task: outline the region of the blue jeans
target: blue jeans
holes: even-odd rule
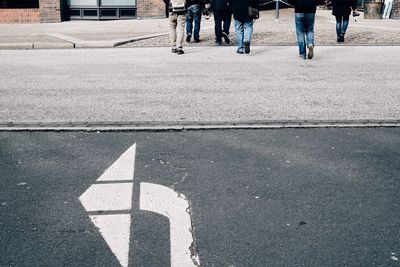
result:
[[[338,37],[342,35],[344,36],[348,27],[349,23],[349,16],[336,16],[336,29],[337,35]]]
[[[192,31],[193,33],[194,39],[197,40],[200,38],[200,29],[202,10],[201,6],[197,4],[191,6],[187,9],[186,20],[186,32],[188,36],[192,36]],[[193,21],[194,23],[194,33],[193,30]]]
[[[240,51],[244,51],[245,46],[244,45],[245,41],[251,43],[252,36],[253,30],[253,19],[249,19],[242,22],[237,20],[235,20],[235,27],[237,43],[237,50]]]
[[[299,53],[304,59],[306,56],[306,45],[312,44],[313,46],[315,45],[314,40],[314,30],[315,14],[313,13],[295,13],[295,20],[297,39],[299,49]]]

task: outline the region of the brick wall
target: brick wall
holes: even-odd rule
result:
[[[137,14],[138,18],[145,17],[165,17],[165,5],[163,1],[161,0],[137,0]]]
[[[40,22],[59,22],[61,21],[60,0],[39,0],[40,20]]]
[[[392,13],[391,14],[391,18],[396,19],[400,19],[400,0],[394,0],[393,5]]]
[[[0,9],[0,23],[36,23],[40,22],[40,20],[39,9],[33,9]]]

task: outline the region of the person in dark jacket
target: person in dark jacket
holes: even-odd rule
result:
[[[187,0],[186,2],[187,6],[186,23],[186,41],[190,43],[193,33],[194,40],[196,43],[200,42],[200,32],[201,22],[202,12],[206,3],[209,1],[201,0]],[[194,30],[193,27],[193,21],[194,23]]]
[[[333,7],[333,11],[332,13],[336,18],[336,24],[337,42],[339,43],[343,43],[344,41],[344,37],[349,24],[349,18],[352,10],[353,12],[353,16],[355,16],[360,15],[356,12],[356,8],[357,0],[332,0]]]
[[[221,45],[222,43],[222,38],[224,38],[225,43],[230,44],[229,34],[230,32],[230,28],[232,16],[232,10],[228,0],[212,0],[211,5],[211,9],[213,10],[215,26],[215,40],[217,45]]]
[[[237,53],[242,54],[244,53],[249,54],[250,52],[250,47],[252,38],[253,28],[253,22],[254,24],[253,18],[249,18],[249,6],[258,10],[259,0],[229,0],[232,7],[233,12],[233,16],[235,20],[235,27],[237,42]]]
[[[308,49],[308,58],[312,59],[314,55],[314,48],[315,44],[314,37],[314,28],[316,8],[317,4],[317,0],[295,0],[294,7],[295,5],[295,20],[297,40],[299,49],[299,54],[302,59],[306,59],[306,46]]]
[[[179,55],[184,54],[183,48],[184,32],[185,24],[186,4],[186,0],[162,0],[168,8],[169,12],[170,34],[171,52]]]

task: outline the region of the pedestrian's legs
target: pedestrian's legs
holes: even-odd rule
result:
[[[196,42],[200,41],[200,36],[201,18],[201,12],[202,12],[200,8],[199,7],[198,12],[197,12],[193,14],[194,22],[194,39]]]
[[[339,38],[341,34],[342,30],[342,21],[343,17],[341,16],[335,16],[336,18],[336,29],[337,37]]]
[[[232,13],[231,9],[226,9],[223,14],[223,32],[227,34],[225,35],[229,35],[230,31],[231,20],[232,18]]]
[[[347,30],[349,23],[349,16],[343,16],[343,22],[341,31],[341,35],[343,38]]]
[[[249,20],[251,21],[246,21],[244,24],[244,42],[248,42],[251,43],[253,31],[253,20]]]
[[[190,39],[192,35],[193,27],[193,13],[191,7],[189,7],[187,11],[186,18],[186,27],[187,41],[190,42]]]
[[[185,27],[185,15],[178,15],[177,18],[177,46],[178,50],[182,50],[183,48],[183,43]]]
[[[244,51],[244,23],[237,20],[235,20],[235,28],[237,43],[237,52],[239,53],[243,53]]]
[[[295,13],[295,21],[296,29],[297,41],[299,49],[299,54],[304,60],[306,57],[306,48],[305,39],[304,20],[304,13]]]
[[[215,30],[216,42],[218,43],[222,43],[222,25],[223,15],[223,11],[219,10],[214,10],[214,14]]]
[[[252,38],[253,28],[253,20],[249,20],[244,23],[244,39],[245,53],[248,54],[250,53],[250,46]]]
[[[177,33],[177,14],[171,12],[169,15],[170,33],[170,42],[172,49],[176,49]]]
[[[305,29],[307,42],[307,46],[309,46],[311,44],[313,46],[315,46],[314,37],[314,30],[315,18],[315,14],[311,14],[313,13],[309,14],[306,14],[306,27]]]

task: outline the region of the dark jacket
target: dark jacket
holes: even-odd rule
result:
[[[319,3],[321,3],[321,0],[295,0],[294,3],[295,9],[295,13],[311,13],[315,14],[316,12],[316,8]]]
[[[333,7],[333,11],[332,14],[336,16],[350,16],[351,12],[351,10],[356,8],[357,1],[355,0],[332,0]]]
[[[235,20],[242,22],[247,20],[251,20],[248,15],[248,7],[258,8],[259,2],[259,0],[228,0],[232,7],[233,15]]]
[[[229,4],[228,0],[212,0],[211,3],[212,9],[215,10],[227,10],[225,9],[229,8]]]

